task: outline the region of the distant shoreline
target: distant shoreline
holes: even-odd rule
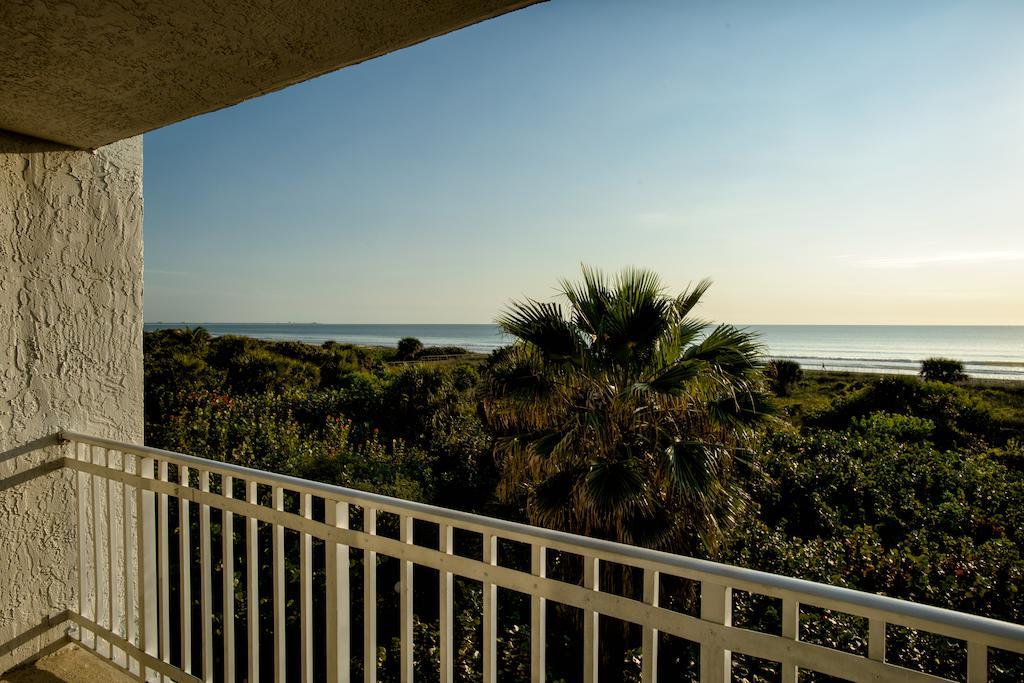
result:
[[[917,374],[874,372],[867,372],[839,370],[825,370],[802,367],[803,374],[808,378],[821,377],[850,380],[857,379],[877,379],[899,377],[917,377]],[[1024,389],[1024,380],[1014,379],[968,377],[958,384],[975,387],[1012,388],[1019,388]]]
[[[1024,326],[831,326],[779,325],[747,327],[759,334],[769,357],[796,361],[807,370],[894,375],[916,375],[922,359],[932,357],[946,357],[961,360],[968,375],[974,379],[1024,381]],[[296,341],[319,345],[327,341],[366,347],[395,348],[399,339],[407,336],[416,337],[426,346],[463,348],[470,352],[486,354],[513,341],[494,324],[363,324],[341,325],[319,323],[261,324],[235,323],[146,323],[144,330],[191,327],[204,327],[214,336],[237,335],[269,340]]]

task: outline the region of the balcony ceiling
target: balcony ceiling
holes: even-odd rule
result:
[[[384,54],[533,3],[538,0],[230,0],[66,0],[60,3],[37,0],[3,0],[0,4],[0,128],[87,150],[208,112]]]

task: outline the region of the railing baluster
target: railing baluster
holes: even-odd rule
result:
[[[799,640],[799,619],[800,603],[793,597],[784,597],[782,604],[782,636],[795,641]],[[783,660],[781,664],[782,668],[782,683],[795,683],[798,679],[798,667],[789,661]],[[882,636],[882,644],[884,649],[884,625],[883,623]],[[871,625],[876,620],[871,620]]]
[[[170,664],[170,604],[169,523],[169,495],[161,493],[158,498],[159,510],[159,528],[158,532],[159,566],[157,577],[159,588],[159,653],[161,660]],[[167,460],[160,460],[158,466],[158,476],[160,481],[169,481],[169,468]]]
[[[247,611],[248,683],[259,683],[259,664],[260,654],[259,643],[260,635],[259,612],[259,560],[258,537],[258,520],[251,516],[246,519],[247,545],[246,572]],[[246,483],[247,502],[253,505],[258,505],[257,483],[249,479]]]
[[[497,634],[496,585],[486,580],[482,584],[483,596],[482,634],[483,638],[483,683],[496,683],[497,677],[497,646],[496,642]],[[484,532],[483,537],[483,563],[490,565],[497,565],[497,538],[494,534]]]
[[[145,490],[141,486],[136,488],[137,522],[137,537],[139,541],[138,563],[140,628],[141,649],[147,654],[153,657],[159,657],[159,648],[157,588],[157,553],[155,496],[153,492]],[[144,479],[154,479],[154,459],[147,457],[137,458],[137,472]],[[148,680],[147,669],[140,660],[139,667],[140,680]]]
[[[202,637],[202,667],[204,683],[213,683],[213,637],[212,572],[212,556],[210,522],[210,509],[208,505],[200,504],[200,547],[201,591]],[[199,474],[200,491],[206,492],[210,491],[209,480],[210,476],[208,470],[201,470]]]
[[[364,624],[364,683],[377,683],[377,584],[376,551],[367,548],[363,554]],[[365,506],[363,514],[363,531],[370,536],[376,535],[377,510]]]
[[[400,683],[411,683],[413,674],[413,622],[414,618],[413,607],[413,562],[406,560],[402,560],[400,566],[399,592],[400,628]],[[402,542],[411,545],[413,541],[413,519],[411,515],[401,515],[400,520],[400,534]]]
[[[657,679],[658,651],[658,643],[659,635],[658,630],[651,626],[644,624],[642,636],[642,683],[654,683]],[[643,603],[656,607],[659,605],[660,572],[646,567],[643,571]]]
[[[732,626],[732,601],[731,588],[723,585],[715,584],[705,580],[701,582],[700,611],[701,619],[720,625]],[[700,646],[700,683],[721,683],[731,681],[731,654],[720,642],[702,642]]]
[[[126,481],[122,486],[122,527],[123,533],[122,542],[123,550],[124,602],[123,606],[124,614],[126,639],[131,643],[141,648],[142,644],[137,637],[138,630],[137,621],[140,617],[136,605],[135,594],[138,577],[135,573],[134,550],[137,536],[133,537],[135,526],[131,523],[134,516],[138,514],[137,507],[133,516],[131,486]],[[126,474],[134,474],[129,463],[137,458],[122,451],[121,456],[122,471]],[[126,652],[126,662],[128,669],[132,670],[131,663],[132,659]]]
[[[533,593],[531,600],[531,679],[532,683],[544,683],[546,676],[546,599]],[[533,544],[531,548],[531,572],[533,576],[540,578],[546,578],[547,562],[547,548],[541,545]]]
[[[234,579],[234,531],[233,513],[225,509],[222,513],[221,535],[222,547],[223,642],[223,657],[224,679],[227,683],[235,681],[235,668]],[[222,478],[222,495],[229,499],[233,498],[234,478],[225,474]]]
[[[123,621],[117,621],[117,606],[120,601],[115,599],[115,595],[119,596],[120,592],[116,581],[117,565],[116,559],[119,553],[117,546],[121,534],[117,534],[116,511],[116,481],[112,478],[107,478],[104,484],[106,501],[107,555],[106,559],[108,604],[107,617],[109,630],[116,634],[125,635],[123,629]],[[105,450],[105,465],[113,470],[114,464],[111,450]],[[115,647],[111,643],[110,650],[111,659],[115,661],[120,657],[115,657]],[[127,659],[127,652],[123,653]]]
[[[86,618],[89,614],[88,587],[87,581],[89,561],[88,556],[88,543],[86,537],[86,531],[89,527],[89,511],[88,506],[90,489],[89,474],[82,472],[77,472],[78,524],[77,528],[78,542],[78,567],[79,581],[78,604],[79,614]],[[89,454],[89,447],[75,442],[74,446],[76,459],[83,460],[83,451]],[[87,641],[92,640],[95,646],[94,638],[86,638],[86,630],[79,625],[78,630],[79,641],[88,648]]]
[[[101,477],[93,476],[92,498],[93,520],[93,551],[94,583],[93,588],[95,592],[94,613],[94,620],[97,625],[104,625],[101,615],[103,611],[102,600],[102,595],[105,589],[101,565],[103,534],[100,529],[104,526],[101,521],[101,492],[105,485]],[[99,653],[109,657],[111,653],[112,644],[106,643],[100,648],[101,638],[95,637],[95,650]],[[91,463],[98,465],[102,465],[99,454],[101,449],[97,447],[90,447]]]
[[[453,683],[454,679],[453,626],[453,608],[454,576],[452,572],[441,570],[439,574],[439,639],[440,679],[441,683]],[[449,555],[453,554],[453,526],[442,523],[439,527],[439,551]]]
[[[325,564],[327,613],[326,638],[327,656],[327,683],[348,683],[350,679],[350,639],[349,628],[351,624],[349,548],[345,545],[325,541]],[[346,530],[349,526],[349,507],[347,503],[325,499],[325,523]]]
[[[301,628],[300,632],[301,642],[301,682],[306,683],[312,683],[313,670],[312,605],[312,536],[303,532],[300,536],[300,612]],[[300,493],[300,514],[307,519],[312,519],[312,496],[307,493]]]
[[[273,586],[272,590],[273,608],[274,662],[275,682],[287,681],[286,660],[285,574],[284,569],[284,527],[275,522],[272,526],[272,534]],[[280,486],[274,486],[272,492],[272,502],[274,510],[279,512],[284,510],[284,489]]]
[[[598,679],[598,634],[599,616],[597,612],[591,609],[583,608],[583,649],[584,653],[583,674],[583,682],[588,683],[595,683]],[[599,558],[583,555],[583,587],[593,591],[599,591]]]
[[[178,498],[179,526],[179,573],[180,595],[180,668],[187,673],[192,674],[192,647],[191,574],[192,562],[189,503],[183,492]],[[189,486],[189,467],[178,464],[179,482],[184,489]]]
[[[971,641],[967,643],[967,683],[987,683],[988,679],[988,648],[986,644],[982,642]]]
[[[868,644],[869,646],[868,657],[873,660],[880,662],[885,662],[886,658],[886,622],[882,619],[872,617],[869,621],[869,633]]]

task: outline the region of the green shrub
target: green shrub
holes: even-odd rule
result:
[[[905,415],[928,419],[934,423],[933,441],[940,449],[963,445],[974,445],[993,440],[998,436],[993,417],[987,405],[976,396],[959,387],[937,382],[924,382],[916,378],[899,376],[876,379],[860,389],[834,399],[830,407],[805,421],[812,426],[843,430],[849,427],[855,418],[865,417],[877,412]]]
[[[458,355],[467,354],[468,352],[465,348],[454,346],[432,346],[430,347],[425,347],[416,355],[419,357],[440,356],[447,355]]]
[[[814,430],[804,435],[778,435],[771,438],[755,463],[766,476],[754,482],[751,493],[753,502],[724,559],[738,565],[869,591],[1011,621],[1024,619],[1024,560],[1020,551],[1024,536],[1024,476],[995,451],[962,449],[942,451],[912,438],[915,431],[926,428],[923,419],[877,414],[860,420],[848,431]],[[924,643],[916,643],[905,654],[909,661],[924,655]],[[939,673],[955,672],[955,658],[938,661]]]
[[[880,412],[876,412],[864,417],[854,418],[851,422],[851,427],[869,438],[876,439],[888,438],[909,443],[918,442],[931,442],[935,427],[934,422],[928,419],[905,415]]]
[[[957,360],[938,357],[934,357],[922,361],[921,365],[920,376],[926,380],[953,383],[961,382],[967,378],[963,363]]]
[[[802,379],[802,368],[796,361],[781,359],[772,359],[765,365],[765,375],[769,379],[773,392],[779,396],[788,396],[792,387]]]
[[[312,389],[320,385],[320,372],[318,367],[310,363],[297,360],[256,347],[232,357],[226,369],[228,385],[236,391],[244,393],[259,393],[267,391],[279,391],[285,388]]]
[[[422,343],[419,339],[412,337],[406,337],[399,340],[397,346],[397,359],[402,360],[410,360],[415,358],[424,348]]]

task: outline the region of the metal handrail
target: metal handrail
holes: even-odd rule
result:
[[[65,430],[58,434],[61,439],[169,462],[299,492],[435,522],[582,555],[591,555],[606,560],[728,586],[780,598],[793,598],[804,604],[849,612],[858,616],[880,618],[887,623],[922,629],[938,634],[970,641],[982,634],[993,646],[1024,654],[1024,625],[831,585],[578,535],[328,484],[199,457]]]

